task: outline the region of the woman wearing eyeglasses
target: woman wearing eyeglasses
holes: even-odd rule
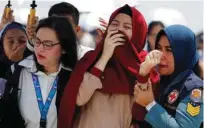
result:
[[[2,105],[0,109],[0,127],[3,128],[44,128],[57,128],[57,124],[58,110],[61,97],[63,93],[64,88],[69,79],[71,72],[77,61],[77,47],[75,35],[71,25],[66,18],[58,17],[51,17],[40,21],[36,31],[37,33],[36,37],[33,41],[34,45],[34,54],[15,65],[15,71],[13,76],[9,78],[4,95]]]

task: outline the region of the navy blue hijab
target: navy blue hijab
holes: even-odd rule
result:
[[[5,54],[3,44],[3,40],[5,35],[8,30],[13,29],[17,29],[22,30],[27,36],[26,32],[25,27],[21,24],[17,22],[12,22],[8,24],[0,31],[0,53],[1,57],[6,57]]]
[[[159,32],[156,41],[156,45],[154,46],[157,46],[158,42],[160,39],[162,35],[166,35],[168,39],[173,53],[174,59],[174,63],[175,69],[173,73],[171,75],[167,76],[161,76],[161,88],[163,92],[164,93],[168,93],[167,91],[173,86],[177,86],[178,83],[183,82],[184,82],[187,77],[193,73],[193,69],[198,61],[199,59],[199,57],[196,50],[196,38],[194,32],[190,29],[185,26],[181,25],[172,25],[165,28]]]
[[[23,31],[26,35],[28,37],[26,33],[25,27],[21,24],[17,22],[12,22],[8,24],[0,31],[0,78],[4,78],[5,77],[5,73],[10,67],[14,62],[13,62],[10,60],[8,58],[5,53],[3,43],[4,38],[7,31],[11,29],[19,29]],[[26,57],[32,53],[26,48],[24,52],[24,57]]]

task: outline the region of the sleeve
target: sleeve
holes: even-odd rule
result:
[[[79,60],[88,52],[94,50],[94,49],[81,45],[78,45],[77,50],[78,56],[78,60]]]
[[[2,78],[0,78],[0,100],[2,96],[3,96],[5,88],[6,82],[8,80],[6,80]]]
[[[195,102],[195,100],[192,100],[192,92],[191,95],[186,96],[179,104],[176,110],[175,118],[168,114],[166,110],[161,106],[157,103],[150,109],[146,115],[145,120],[150,123],[153,127],[158,128],[199,128],[202,122],[203,116],[203,104],[202,100],[199,101],[201,102]],[[197,96],[198,98],[199,96],[201,100],[202,99],[202,93],[200,93],[200,97],[198,93]],[[201,90],[199,91],[201,92]]]
[[[84,75],[84,77],[79,89],[79,91],[77,97],[77,105],[80,106],[84,105],[85,104],[89,101],[91,97],[94,93],[96,89],[100,89],[102,88],[102,84],[100,78],[95,75],[91,74],[93,73],[86,72]],[[98,73],[97,71],[96,74]]]

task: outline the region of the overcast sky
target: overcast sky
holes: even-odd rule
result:
[[[169,20],[168,21],[168,24],[172,22],[174,23],[178,22],[182,22],[190,27],[194,32],[198,32],[202,30],[203,28],[203,0],[149,0],[64,0],[66,1],[71,3],[75,5],[79,10],[83,12],[84,11],[88,12],[90,11],[103,13],[103,11],[106,15],[112,11],[119,6],[120,6],[127,2],[131,5],[135,5],[142,13],[147,21],[148,24],[152,19],[157,19],[159,18],[165,21]],[[21,22],[25,22],[27,19],[27,14],[29,13],[30,5],[32,1],[33,0],[11,0],[12,4],[12,8],[14,9],[14,14],[16,18],[17,21]],[[37,15],[41,18],[46,17],[50,6],[63,0],[36,0],[37,4],[38,4],[37,11]],[[3,13],[3,9],[7,2],[7,0],[0,0],[0,9]],[[0,12],[0,16],[2,15]]]

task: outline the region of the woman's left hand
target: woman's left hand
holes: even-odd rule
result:
[[[149,80],[147,90],[143,91],[140,89],[140,85],[136,84],[134,90],[134,96],[135,102],[136,102],[142,106],[145,107],[150,103],[154,101],[154,96],[152,88],[152,85],[150,81]]]

